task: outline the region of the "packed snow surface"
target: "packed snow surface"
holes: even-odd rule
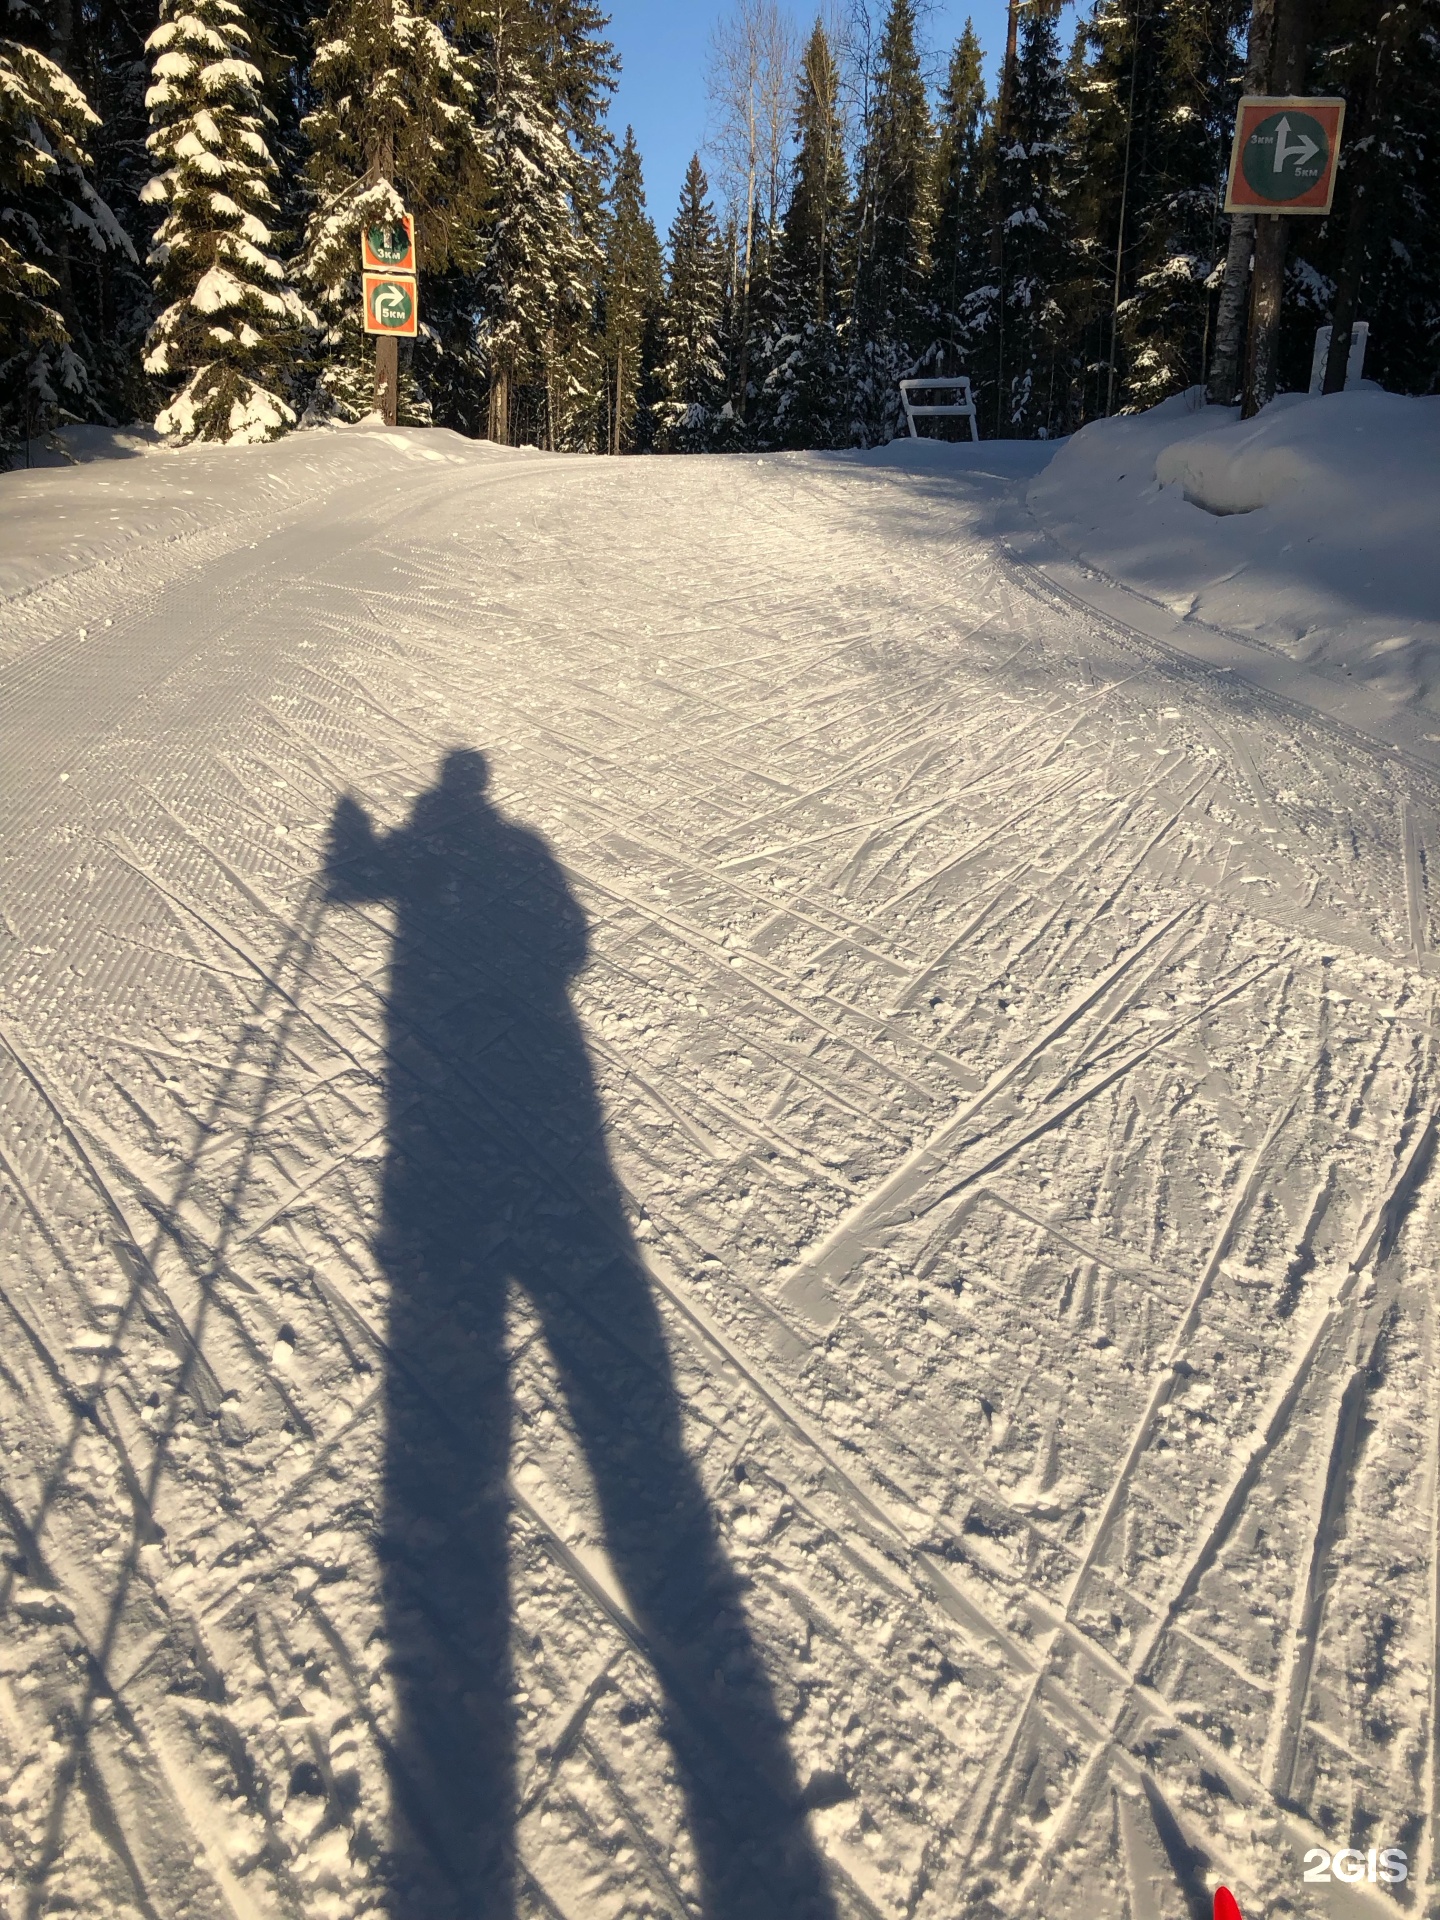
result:
[[[1440,399],[1404,397],[1366,388],[1325,397],[1282,396],[1247,423],[1234,410],[1203,406],[1197,394],[1179,396],[1142,415],[1093,423],[1070,440],[1036,482],[1029,497],[1038,517],[1062,545],[1089,564],[1190,619],[1249,635],[1324,673],[1357,681],[1391,703],[1419,702],[1440,727]]]
[[[1187,1920],[1225,1880],[1248,1915],[1423,1912],[1434,1844],[1437,1503],[1435,773],[1413,752],[1261,672],[1271,653],[1212,636],[1055,558],[1023,500],[1045,448],[894,448],[879,456],[606,461],[508,452],[371,426],[246,449],[129,452],[0,480],[0,1891],[0,1911],[168,1920],[687,1920]],[[1148,514],[1180,560],[1287,513],[1319,482],[1287,441],[1293,490],[1215,519],[1251,481],[1198,439],[1161,492],[1154,461],[1188,423],[1169,420],[1079,437],[1039,484],[1041,506],[1131,436],[1133,548]],[[1403,1851],[1406,1881],[1305,1881],[1307,1849],[1347,1849]],[[1223,611],[1268,634],[1284,594],[1254,545]],[[1320,548],[1285,563],[1298,593],[1329,594]]]

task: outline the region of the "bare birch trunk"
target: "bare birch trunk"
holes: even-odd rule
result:
[[[1241,396],[1241,352],[1251,264],[1255,238],[1255,217],[1250,214],[1231,215],[1231,228],[1216,319],[1214,345],[1208,376],[1208,397],[1214,405],[1233,406]]]

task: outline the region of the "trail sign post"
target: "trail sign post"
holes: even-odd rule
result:
[[[1239,101],[1225,206],[1225,212],[1326,216],[1331,210],[1345,103],[1343,99],[1278,96],[1246,96]]]
[[[376,407],[387,426],[398,423],[398,340],[418,336],[418,281],[413,219],[405,213],[397,220],[379,221],[361,230],[361,250],[364,332],[376,336],[375,361]]]

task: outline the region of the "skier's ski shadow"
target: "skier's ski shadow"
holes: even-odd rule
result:
[[[512,1920],[517,1900],[515,1737],[508,1585],[510,1392],[505,1341],[507,1293],[521,1288],[539,1321],[598,1492],[608,1553],[665,1695],[664,1727],[684,1789],[706,1920],[831,1920],[835,1909],[806,1827],[780,1713],[749,1634],[703,1487],[681,1444],[679,1401],[653,1295],[629,1231],[586,1050],[567,989],[588,956],[585,918],[542,839],[500,815],[487,799],[484,756],[459,750],[398,831],[379,838],[358,803],[342,800],[333,818],[326,880],[333,900],[393,902],[397,920],[388,999],[388,1144],[377,1251],[390,1286],[385,1502],[381,1547],[398,1732],[389,1756],[394,1840],[387,1872],[391,1920]],[[588,1674],[557,1625],[554,1653],[577,1697]]]

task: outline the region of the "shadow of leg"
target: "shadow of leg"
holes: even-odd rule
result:
[[[504,1340],[505,1272],[494,1262],[466,1258],[465,1243],[475,1238],[476,1218],[456,1219],[432,1190],[427,1217],[402,1254],[393,1206],[387,1264],[391,1279],[391,1366],[387,1386],[388,1434],[383,1554],[390,1671],[398,1713],[392,1784],[395,1835],[390,1916],[403,1920],[513,1920],[515,1771],[509,1605],[507,1468],[510,1410]],[[477,1198],[473,1163],[461,1188],[472,1205]]]
[[[523,1278],[537,1306],[595,1482],[609,1555],[648,1647],[667,1702],[667,1731],[685,1788],[691,1833],[700,1867],[705,1920],[819,1920],[834,1913],[822,1864],[808,1834],[782,1716],[745,1618],[740,1582],[722,1550],[708,1497],[682,1442],[679,1402],[650,1282],[635,1257],[609,1252],[595,1223],[577,1212],[571,1219],[571,1275],[563,1285],[529,1265]]]

